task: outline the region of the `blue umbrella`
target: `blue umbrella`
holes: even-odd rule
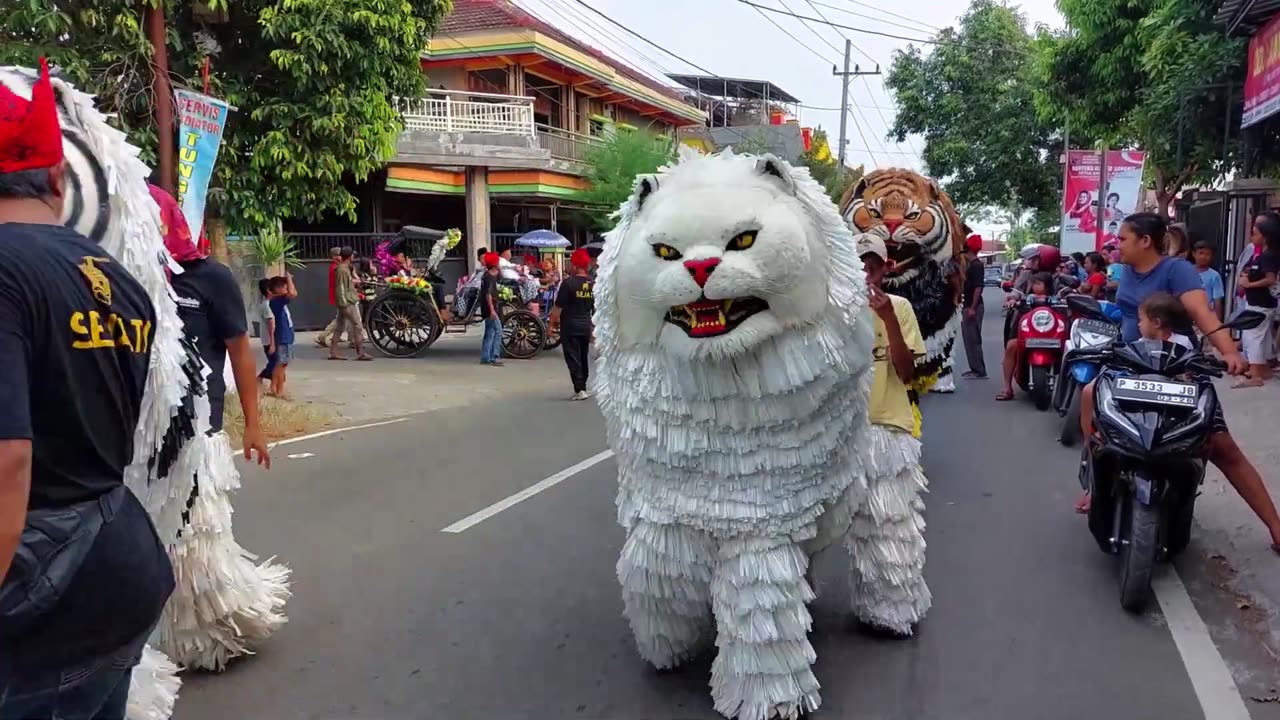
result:
[[[542,249],[555,248],[566,248],[571,246],[571,242],[563,236],[551,230],[540,229],[528,232],[514,242],[514,246],[519,246]]]

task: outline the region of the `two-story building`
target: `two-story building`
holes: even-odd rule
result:
[[[643,129],[673,135],[676,128],[705,123],[705,113],[682,100],[680,94],[572,38],[506,0],[455,0],[453,9],[423,53],[422,65],[429,88],[424,98],[400,98],[406,128],[390,166],[375,215],[381,232],[412,224],[463,228],[466,247],[453,253],[473,264],[477,246],[500,250],[529,229],[554,229],[579,244],[589,240],[574,215],[577,193],[586,187],[584,162],[592,145],[609,133]]]

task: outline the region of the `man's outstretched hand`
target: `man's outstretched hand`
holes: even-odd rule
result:
[[[245,460],[253,460],[253,452],[257,452],[257,463],[269,470],[271,465],[271,459],[266,442],[260,428],[245,429],[243,439],[243,451]]]

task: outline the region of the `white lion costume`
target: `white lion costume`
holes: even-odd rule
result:
[[[712,695],[718,712],[745,720],[796,717],[820,704],[807,605],[816,596],[807,576],[812,555],[843,535],[856,559],[854,589],[857,614],[882,626],[908,629],[915,616],[892,591],[920,574],[914,559],[924,551],[916,522],[899,522],[892,508],[915,500],[913,489],[897,487],[892,506],[867,493],[867,480],[900,463],[869,444],[867,409],[873,336],[864,276],[848,227],[810,174],[769,155],[759,158],[727,152],[711,156],[683,153],[679,163],[641,178],[605,243],[596,284],[597,373],[593,383],[619,467],[618,515],[628,535],[617,567],[625,611],[643,658],[658,668],[673,668],[714,641],[719,650],[712,668]]]
[[[170,554],[177,576],[177,587],[152,641],[171,639],[175,624],[192,635],[207,634],[220,641],[209,618],[217,614],[226,623],[249,621],[247,634],[284,622],[278,611],[288,587],[279,590],[280,573],[268,573],[258,587],[269,586],[274,616],[258,610],[267,602],[260,596],[246,600],[243,586],[229,587],[217,570],[225,570],[240,550],[229,534],[229,505],[213,491],[234,488],[239,482],[224,439],[208,438],[209,406],[205,379],[210,371],[185,337],[167,272],[182,272],[164,248],[159,211],[146,186],[149,170],[121,132],[107,124],[103,115],[94,108],[92,98],[62,80],[52,78],[64,138],[67,190],[64,223],[102,246],[140,282],[153,300],[157,317],[145,393],[136,432],[133,464],[126,470],[125,482],[147,509]],[[132,676],[128,713],[129,720],[164,720],[171,715],[180,685],[177,663],[149,645]],[[198,474],[202,491],[190,510],[193,518],[201,518],[203,508],[213,506],[220,521],[225,514],[226,538],[205,541],[204,562],[193,566],[186,549],[191,543],[177,538]],[[31,69],[0,67],[0,83],[27,99],[38,74]],[[195,664],[185,651],[198,641],[165,643],[180,664]],[[210,623],[202,628],[180,626],[171,616],[188,619],[187,606],[201,609],[198,618]],[[222,565],[208,559],[218,556]]]

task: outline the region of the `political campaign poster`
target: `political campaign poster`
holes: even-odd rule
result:
[[[1137,151],[1107,151],[1107,182],[1104,190],[1100,181],[1102,166],[1102,155],[1100,151],[1086,150],[1072,150],[1067,153],[1060,246],[1064,254],[1093,251],[1116,239],[1121,220],[1139,208],[1142,194],[1142,178],[1145,153]]]

